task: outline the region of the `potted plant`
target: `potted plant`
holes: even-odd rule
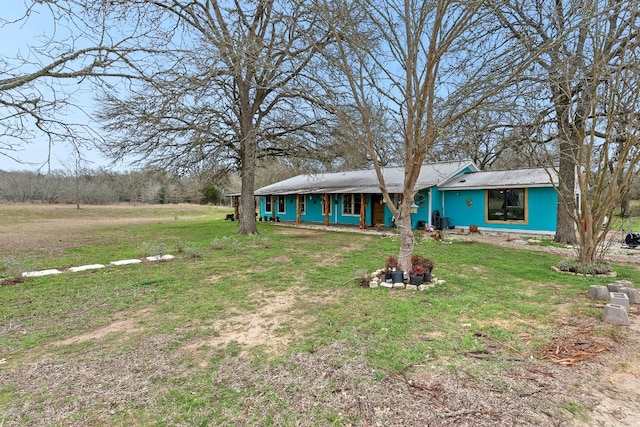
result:
[[[426,281],[425,276],[427,272],[426,268],[420,264],[417,264],[412,266],[409,272],[409,284],[414,285],[419,285]]]
[[[412,270],[415,270],[416,266],[420,266],[424,276],[423,282],[430,282],[432,275],[432,271],[435,265],[433,261],[429,258],[418,254],[412,254],[411,260]]]
[[[398,262],[397,258],[391,255],[386,258],[385,263],[386,270],[385,275],[385,281],[392,283],[399,283],[404,281],[404,276],[402,271],[398,271]]]

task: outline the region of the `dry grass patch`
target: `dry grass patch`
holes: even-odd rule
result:
[[[298,287],[292,287],[281,293],[261,295],[262,300],[255,311],[250,313],[245,312],[222,319],[216,320],[205,329],[212,331],[211,337],[197,340],[181,347],[182,351],[189,353],[200,352],[207,352],[223,347],[232,343],[240,344],[245,352],[248,348],[259,347],[265,348],[268,353],[277,354],[284,349],[296,335],[296,331],[312,320],[295,308],[298,296],[304,290]]]
[[[113,322],[105,326],[89,332],[77,335],[61,341],[51,343],[55,346],[80,344],[88,341],[105,339],[109,334],[119,334],[127,336],[143,331],[145,328],[141,325],[146,321],[154,320],[154,315],[152,309],[143,309],[133,314],[127,313],[117,313]]]

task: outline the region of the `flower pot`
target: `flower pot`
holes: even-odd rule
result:
[[[390,271],[386,271],[385,274],[385,282],[388,283],[393,283],[392,278],[392,272]]]
[[[432,273],[430,272],[428,272],[423,275],[423,283],[425,283],[430,282],[432,278]]]
[[[404,283],[404,272],[402,271],[393,271],[391,272],[392,278],[392,283]]]
[[[410,275],[409,278],[409,284],[418,286],[419,285],[423,283],[425,275],[423,274],[421,275]]]

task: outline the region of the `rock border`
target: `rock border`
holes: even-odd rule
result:
[[[65,272],[76,272],[99,269],[106,267],[102,264],[91,264],[74,267],[71,267],[65,270],[51,269],[35,271],[24,272],[20,275],[25,278],[34,277],[38,277],[57,274],[61,274]],[[144,259],[151,262],[168,261],[173,260],[176,256],[165,254],[167,255],[161,255],[149,256]],[[111,261],[110,264],[117,266],[124,265],[135,264],[143,262],[141,259],[125,259],[127,260]]]
[[[386,271],[385,269],[380,269],[371,273],[369,279],[369,288],[374,288],[383,287],[391,289],[400,289],[418,291],[424,291],[437,285],[441,285],[446,283],[446,281],[434,277],[428,282],[418,285],[414,285],[407,283],[408,278],[406,272],[404,274],[404,281],[394,283],[385,281],[384,279]]]

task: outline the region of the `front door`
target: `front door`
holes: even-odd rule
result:
[[[385,206],[383,200],[383,195],[373,194],[372,197],[372,204],[371,202],[372,209],[371,213],[372,223],[371,225],[374,226],[377,224],[384,224],[384,218]]]

